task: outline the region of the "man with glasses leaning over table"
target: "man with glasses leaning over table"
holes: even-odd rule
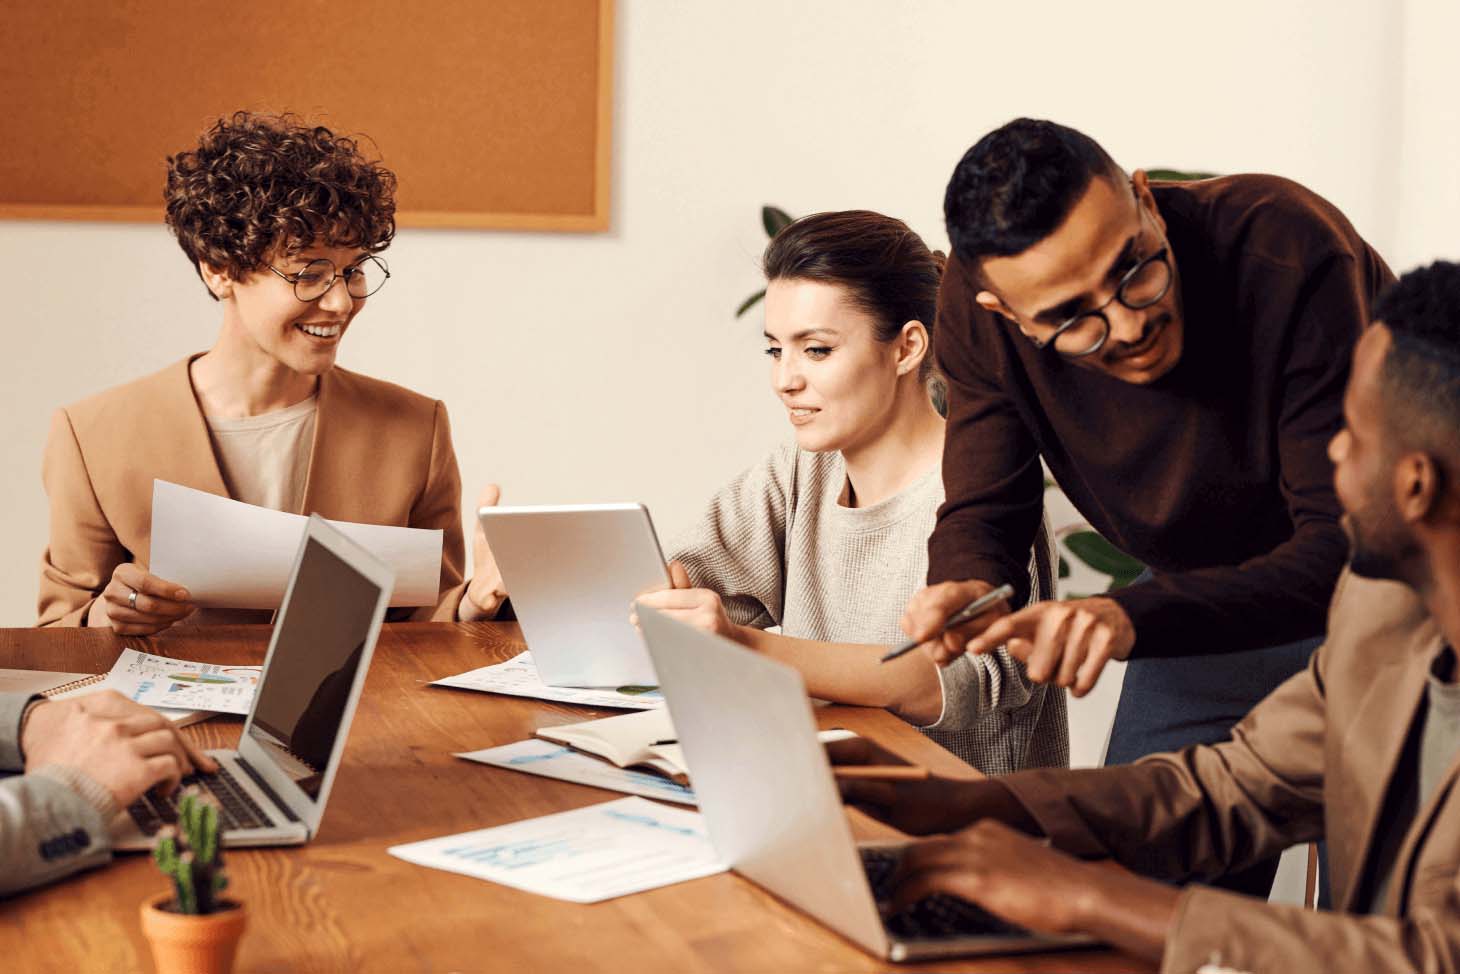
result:
[[[1029,676],[1087,693],[1110,658],[1131,660],[1105,762],[1112,764],[1226,738],[1232,725],[1278,684],[1302,668],[1323,633],[1325,613],[1347,552],[1325,446],[1341,425],[1341,403],[1351,352],[1391,271],[1333,206],[1297,184],[1274,176],[1243,175],[1185,183],[1152,183],[1141,169],[1128,175],[1089,137],[1053,122],[1018,119],[983,137],[961,160],[946,191],[945,213],[954,252],[941,288],[935,350],[949,389],[944,502],[930,544],[929,585],[911,599],[902,625],[911,637],[929,639],[957,608],[1003,582],[1016,586],[1015,606],[1027,597],[1023,560],[1040,522],[1044,484],[1041,457],[1076,508],[1102,536],[1150,567],[1138,582],[1112,594],[987,614],[932,643],[939,662],[1004,645],[1027,665]],[[1276,861],[1225,882],[1237,889],[1266,892]]]

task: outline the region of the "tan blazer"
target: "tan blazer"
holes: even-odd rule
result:
[[[1175,880],[1202,880],[1273,857],[1292,844],[1327,837],[1331,888],[1338,911],[1356,910],[1383,834],[1382,809],[1411,726],[1426,695],[1428,669],[1444,645],[1441,633],[1412,589],[1344,574],[1330,612],[1327,641],[1314,655],[1307,670],[1284,682],[1235,728],[1231,742],[1147,758],[1128,766],[1077,772],[1030,771],[1002,778],[1061,848],[1078,854],[1109,856],[1141,872]],[[1281,906],[1197,885],[1184,891],[1167,943],[1162,970],[1186,974],[1210,962],[1241,970],[1292,973],[1312,971],[1455,971],[1460,964],[1460,793],[1454,786],[1460,761],[1452,760],[1445,777],[1409,827],[1386,901],[1373,915],[1358,916]]]
[[[228,495],[189,376],[190,357],[157,373],[58,410],[53,418],[41,472],[50,503],[50,537],[42,560],[38,605],[39,625],[84,625],[88,610],[121,562],[149,565],[151,510],[154,477],[223,496]],[[460,510],[461,484],[444,404],[398,386],[336,367],[323,375],[319,385],[315,433],[302,510],[331,519],[444,530],[439,604],[391,616],[453,620],[463,591],[464,544]]]

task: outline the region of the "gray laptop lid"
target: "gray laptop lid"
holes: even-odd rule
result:
[[[888,944],[817,730],[803,681],[797,671],[640,605],[637,611],[709,835],[719,855],[738,872],[879,956],[887,956]]]
[[[311,836],[317,831],[342,755],[395,580],[388,567],[316,515],[308,521],[237,752],[301,818]]]

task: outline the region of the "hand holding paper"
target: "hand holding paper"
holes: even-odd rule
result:
[[[153,574],[186,587],[197,606],[275,609],[280,606],[307,521],[305,517],[250,505],[160,480],[154,480],[150,568]],[[438,599],[443,531],[382,525],[329,522],[391,567],[396,577],[391,606],[431,606]]]

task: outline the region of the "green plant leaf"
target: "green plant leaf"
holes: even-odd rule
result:
[[[764,298],[766,291],[763,289],[748,297],[738,308],[735,313],[736,318],[741,317],[750,310]]]
[[[1112,578],[1111,591],[1129,584],[1144,571],[1144,565],[1117,549],[1095,531],[1077,531],[1064,538],[1064,544],[1075,557],[1094,570]]]
[[[783,210],[771,205],[764,205],[761,211],[762,223],[768,237],[774,238],[781,230],[795,220]]]
[[[1213,178],[1219,174],[1196,171],[1186,171],[1173,169],[1157,168],[1146,170],[1147,176],[1151,179],[1167,181],[1189,181]]]
[[[1068,578],[1071,572],[1068,562],[1062,555],[1058,560],[1058,578]]]

